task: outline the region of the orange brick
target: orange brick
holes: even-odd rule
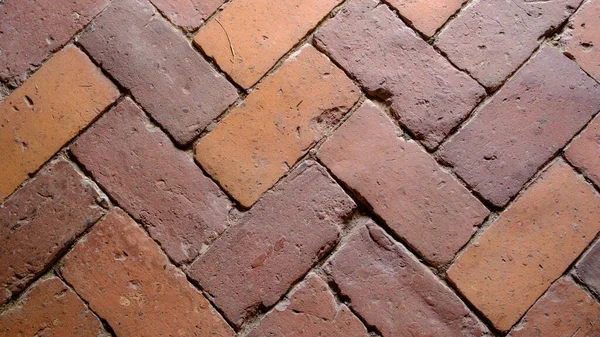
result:
[[[231,76],[231,78],[244,88],[248,88],[255,84],[277,61],[295,45],[312,29],[341,1],[339,0],[235,0],[213,20],[206,24],[195,37],[195,43],[201,47],[207,55],[215,59],[220,68]]]
[[[119,91],[80,50],[71,45],[57,54],[32,76],[23,86],[16,90],[0,104],[0,157],[2,161],[0,168],[0,201],[13,192],[29,175],[34,172],[92,121],[109,105],[119,97]]]
[[[461,255],[448,271],[448,277],[468,299],[472,303],[499,329],[505,331],[509,329],[583,251],[594,238],[600,229],[600,197],[589,184],[578,178],[575,172],[563,161],[559,159],[543,175],[519,197],[482,236]]]
[[[565,155],[569,162],[578,167],[583,173],[587,177],[593,181],[596,185],[600,186],[600,115],[597,115],[593,121],[589,125],[581,134],[578,138],[575,139],[565,152]]]
[[[415,28],[428,37],[433,36],[436,32],[454,13],[458,11],[466,0],[421,0],[417,1],[413,0],[390,0],[389,3],[399,11],[402,16],[410,21]]]
[[[196,159],[209,174],[226,190],[245,207],[249,207],[257,201],[259,197],[287,172],[292,165],[334,125],[338,122],[359,98],[359,89],[347,78],[345,74],[312,46],[306,46],[296,54],[291,56],[278,71],[263,82],[253,91],[241,105],[233,109],[230,114],[221,121],[212,132],[198,142],[196,149]]]
[[[592,0],[584,3],[578,11],[573,17],[566,30],[561,40],[565,48],[565,53],[575,59],[578,64],[593,77],[600,81],[600,0]]]

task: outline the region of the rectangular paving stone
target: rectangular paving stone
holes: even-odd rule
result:
[[[77,172],[71,163],[59,158],[46,165],[31,181],[0,205],[0,305],[23,289],[67,249],[71,242],[87,228],[93,224],[104,214],[104,210],[95,203],[99,195],[89,182]]]
[[[81,35],[79,42],[92,57],[96,61],[122,85],[127,88],[146,111],[180,144],[186,144],[192,140],[215,118],[239,97],[234,87],[194,50],[184,36],[156,13],[152,5],[145,0],[120,0],[112,3],[93,23],[92,27]]]
[[[465,74],[457,70],[443,57],[408,27],[385,5],[378,6],[379,2],[375,0],[350,0],[333,19],[328,21],[315,35],[315,41],[318,47],[324,50],[355,78],[365,90],[369,94],[385,101],[390,105],[396,117],[429,149],[435,148],[470,112],[485,93],[483,88]]]
[[[418,30],[427,37],[432,37],[441,26],[455,13],[456,13],[467,0],[390,0],[389,4],[398,10],[401,16],[407,20]]]
[[[496,328],[503,331],[509,330],[557,278],[561,276],[569,266],[583,251],[595,237],[600,230],[600,196],[592,187],[577,176],[576,172],[562,160],[558,160],[547,170],[512,204],[499,217],[456,261],[448,271],[448,277],[465,296],[473,304],[487,317]]]
[[[323,168],[314,162],[306,162],[268,193],[252,208],[231,225],[230,229],[193,263],[187,273],[193,279],[199,282],[203,290],[211,296],[215,304],[233,324],[240,326],[245,320],[258,311],[262,311],[274,305],[315,263],[335,245],[346,218],[355,209],[355,204],[329,176]]]
[[[368,202],[370,208],[385,221],[388,226],[399,236],[403,238],[429,262],[437,266],[449,263],[461,247],[465,245],[490,212],[454,178],[440,168],[433,158],[412,141],[408,142],[398,135],[400,131],[388,116],[372,102],[366,101],[323,145],[318,153],[319,158],[335,175]]]
[[[585,176],[594,182],[598,186],[600,186],[600,115],[597,115],[582,133],[569,146],[565,151],[565,155],[569,162],[570,162],[581,170]]]
[[[600,82],[600,0],[591,0],[584,3],[578,11],[571,19],[559,41],[564,49],[565,54],[572,58],[587,72]]]
[[[99,120],[74,143],[71,150],[78,160],[90,171],[94,178],[115,200],[122,207],[147,228],[152,237],[158,241],[169,256],[178,264],[193,260],[205,244],[212,242],[227,226],[227,214],[231,208],[231,204],[224,193],[209,179],[185,152],[178,150],[164,133],[152,125],[137,105],[128,98],[120,103]]]
[[[274,185],[297,161],[303,155],[335,126],[360,97],[359,89],[326,57],[311,46],[307,45],[287,60],[277,71],[258,86],[240,105],[235,107],[209,134],[200,139],[196,146],[196,159],[206,171],[232,196],[244,207],[251,207],[264,192]]]
[[[188,31],[193,31],[202,25],[207,18],[211,15],[226,1],[224,0],[151,0],[154,5],[172,22],[178,26]]]
[[[56,55],[0,104],[0,176],[0,202],[9,195],[23,182],[100,114],[108,106],[118,98],[119,93],[115,86],[101,74],[100,70],[91,62],[87,56],[76,47],[69,45]]]
[[[454,19],[443,29],[436,39],[435,44],[456,66],[467,71],[482,84],[488,88],[494,89],[501,85],[507,77],[526,61],[539,45],[541,37],[560,26],[576,9],[583,0],[532,1],[528,0],[476,0],[471,3]]]
[[[592,292],[600,299],[600,241],[597,241],[585,254],[575,266],[574,270],[574,274],[581,282],[585,283]]]
[[[194,41],[209,57],[213,58],[222,70],[241,86],[247,89],[253,86],[270,69],[331,11],[342,0],[234,0],[212,20],[201,28]]]
[[[370,326],[374,326],[385,337],[440,336],[448,337],[487,336],[487,329],[456,295],[430,271],[404,249],[386,236],[384,231],[370,221],[367,225],[359,229],[325,266],[325,270],[331,277],[343,295],[349,297],[351,306]]]
[[[477,111],[475,117],[444,145],[438,154],[463,179],[478,193],[497,207],[504,206],[542,166],[588,123],[591,118],[600,110],[600,85],[578,68],[576,64],[551,47],[544,47],[488,102]]]

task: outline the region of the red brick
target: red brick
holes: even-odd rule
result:
[[[249,211],[241,216],[220,239],[215,242],[189,269],[188,275],[199,282],[202,288],[213,297],[214,302],[231,321],[238,326],[256,312],[272,306],[286,293],[293,283],[301,278],[315,262],[334,246],[344,224],[344,220],[355,207],[354,203],[328,175],[323,168],[312,161],[304,164],[268,193]]]
[[[296,162],[303,155],[330,130],[334,127],[359,98],[359,89],[347,78],[345,74],[311,46],[306,46],[287,60],[278,71],[261,83],[246,99],[243,103],[235,108],[206,136],[199,140],[196,149],[196,158],[205,170],[231,195],[245,207],[249,207],[257,201],[262,194],[276,183]]]
[[[48,164],[28,183],[0,206],[0,304],[6,302],[9,298],[23,289],[67,249],[72,241],[104,214],[104,210],[96,204],[98,194],[87,180],[77,172],[71,164],[63,159],[57,159]]]
[[[258,326],[247,336],[251,337],[274,336],[299,337],[303,336],[308,337],[318,336],[325,337],[368,337],[367,331],[358,318],[343,304],[336,304],[333,295],[323,280],[314,274],[310,274],[306,280],[290,293],[289,300],[278,306],[263,319]]]
[[[389,4],[397,9],[402,17],[408,20],[418,30],[427,37],[433,36],[440,27],[455,13],[456,13],[467,0],[421,0],[417,1],[413,0],[390,0]]]
[[[340,179],[369,203],[369,207],[373,209],[397,235],[403,238],[421,254],[426,260],[435,265],[442,265],[450,262],[461,247],[465,245],[489,213],[486,208],[449,174],[443,171],[431,156],[424,151],[413,141],[406,141],[398,135],[399,130],[385,113],[370,101],[366,101],[336,132],[321,148],[318,155],[325,165]]]
[[[600,336],[600,305],[574,283],[568,279],[564,278],[559,280],[549,288],[547,292],[532,308],[525,316],[521,323],[515,327],[509,335],[509,337],[526,337],[533,336],[556,337],[571,336],[569,337],[582,336]]]
[[[578,11],[572,18],[563,35],[560,39],[560,43],[564,46],[564,53],[575,59],[578,64],[593,77],[600,81],[600,33],[600,0],[592,0],[584,3]]]
[[[565,152],[566,158],[583,172],[585,176],[592,180],[596,185],[600,186],[600,115],[598,115],[579,136],[579,137],[574,140]]]
[[[156,243],[146,235],[143,231],[130,217],[120,210],[116,210],[108,215],[96,225],[87,237],[79,242],[64,260],[61,272],[65,279],[99,316],[106,320],[117,336],[153,336],[158,334],[166,336],[233,336],[233,331],[210,305],[207,299],[188,282],[184,274],[169,262]]]
[[[117,99],[119,93],[114,85],[102,75],[99,69],[76,47],[69,45],[50,60],[22,86],[0,103],[0,178],[0,202],[9,195],[23,182],[101,113],[109,105]]]
[[[370,222],[366,226],[359,229],[328,263],[325,268],[343,295],[350,298],[351,307],[370,325],[376,327],[383,337],[441,336],[448,337],[483,336],[487,330],[450,289],[403,248],[389,239],[380,228]]]
[[[188,31],[193,31],[202,25],[206,19],[218,9],[226,0],[151,0],[152,2],[170,21]]]
[[[545,47],[514,76],[493,98],[479,109],[473,119],[445,144],[440,153],[441,158],[477,192],[496,206],[504,206],[543,165],[562,148],[600,109],[600,86],[579,69],[574,63],[551,47]]]
[[[445,27],[438,36],[435,43],[449,58],[458,68],[466,70],[483,85],[489,88],[496,88],[529,57],[539,45],[541,37],[560,26],[578,7],[582,0],[535,1],[521,0],[507,1],[501,0],[481,0],[473,2]]]
[[[589,184],[581,180],[573,170],[562,160],[558,160],[546,171],[511,205],[503,212],[498,220],[460,256],[448,271],[448,277],[466,297],[472,303],[501,331],[509,330],[546,290],[554,280],[561,276],[573,261],[577,258],[600,231],[600,197]]]
[[[574,273],[579,280],[587,285],[594,294],[600,299],[600,241],[597,241],[588,251],[575,266]]]
[[[23,295],[19,301],[8,307],[0,315],[0,336],[4,337],[47,336],[87,336],[106,337],[111,336],[104,329],[99,320],[85,305],[77,295],[58,278],[53,275],[37,282]]]
[[[93,22],[93,27],[81,35],[79,42],[102,67],[133,94],[142,107],[180,144],[185,144],[192,140],[215,118],[223,112],[238,97],[235,88],[213,69],[210,64],[195,51],[184,36],[156,13],[151,5],[145,0],[117,0]]]
[[[11,83],[14,87],[20,85],[26,78],[28,73],[37,67],[54,52],[63,46],[96,15],[109,4],[110,0],[21,0],[19,1],[3,1],[0,6],[0,80]]]
[[[289,0],[285,1],[273,0],[234,0],[212,20],[201,28],[194,41],[208,56],[214,59],[222,70],[229,74],[233,80],[246,89],[251,87],[270,69],[332,10],[342,0]]]
[[[376,6],[380,3],[375,0],[352,0],[345,5],[335,18],[329,21],[315,34],[315,41],[320,48],[325,50],[344,68],[357,79],[362,87],[371,95],[384,100],[389,104],[397,118],[428,148],[435,148],[470,112],[484,94],[484,89],[465,74],[457,70],[444,58],[410,29],[386,5]]]

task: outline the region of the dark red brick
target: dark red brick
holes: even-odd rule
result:
[[[226,1],[224,0],[151,0],[152,2],[170,21],[188,31],[192,31],[196,29],[213,13]]]
[[[422,143],[429,148],[435,148],[470,112],[484,94],[484,89],[465,74],[457,70],[444,58],[410,29],[386,5],[378,6],[379,2],[375,0],[352,0],[315,35],[316,44],[328,53],[344,68],[357,79],[363,88],[370,94],[386,100],[402,124],[409,128]]]
[[[472,120],[444,145],[439,155],[477,192],[496,206],[504,206],[542,166],[570,140],[600,109],[600,85],[588,76],[573,62],[552,47],[545,47],[516,74],[489,102],[481,107]]]
[[[150,233],[162,246],[172,259],[178,263],[193,260],[202,248],[203,244],[208,244],[220,234],[227,226],[226,218],[231,205],[224,193],[206,176],[187,154],[175,148],[172,143],[164,133],[152,125],[139,108],[129,99],[125,99],[100,119],[85,133],[76,142],[71,148],[74,155],[92,174],[95,180],[126,210],[147,227]]]
[[[574,271],[575,276],[589,287],[594,294],[600,299],[600,241],[597,241],[588,251],[575,266]]]
[[[184,36],[156,13],[151,5],[145,0],[121,0],[115,2],[94,21],[91,29],[81,35],[79,42],[102,67],[124,86],[129,89],[145,110],[166,129],[169,134],[180,144],[187,143],[197,136],[211,121],[225,110],[238,97],[235,88],[220,75],[192,47]]]
[[[59,158],[42,168],[33,179],[0,205],[0,304],[4,303],[14,294],[21,291],[70,245],[71,241],[103,215],[105,211],[95,203],[99,195],[89,182],[75,170],[71,163]]]
[[[355,207],[354,203],[334,181],[328,176],[324,169],[314,162],[305,163],[256,203],[252,209],[240,217],[220,239],[213,244],[189,269],[188,274],[200,283],[202,289],[212,296],[215,304],[235,325],[240,325],[253,313],[272,306],[286,293],[293,283],[302,277],[316,261],[335,245],[344,223],[344,219]]]

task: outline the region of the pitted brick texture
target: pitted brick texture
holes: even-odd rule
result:
[[[574,58],[581,67],[600,82],[600,0],[592,0],[586,1],[572,18],[559,41],[563,47],[566,54]]]

